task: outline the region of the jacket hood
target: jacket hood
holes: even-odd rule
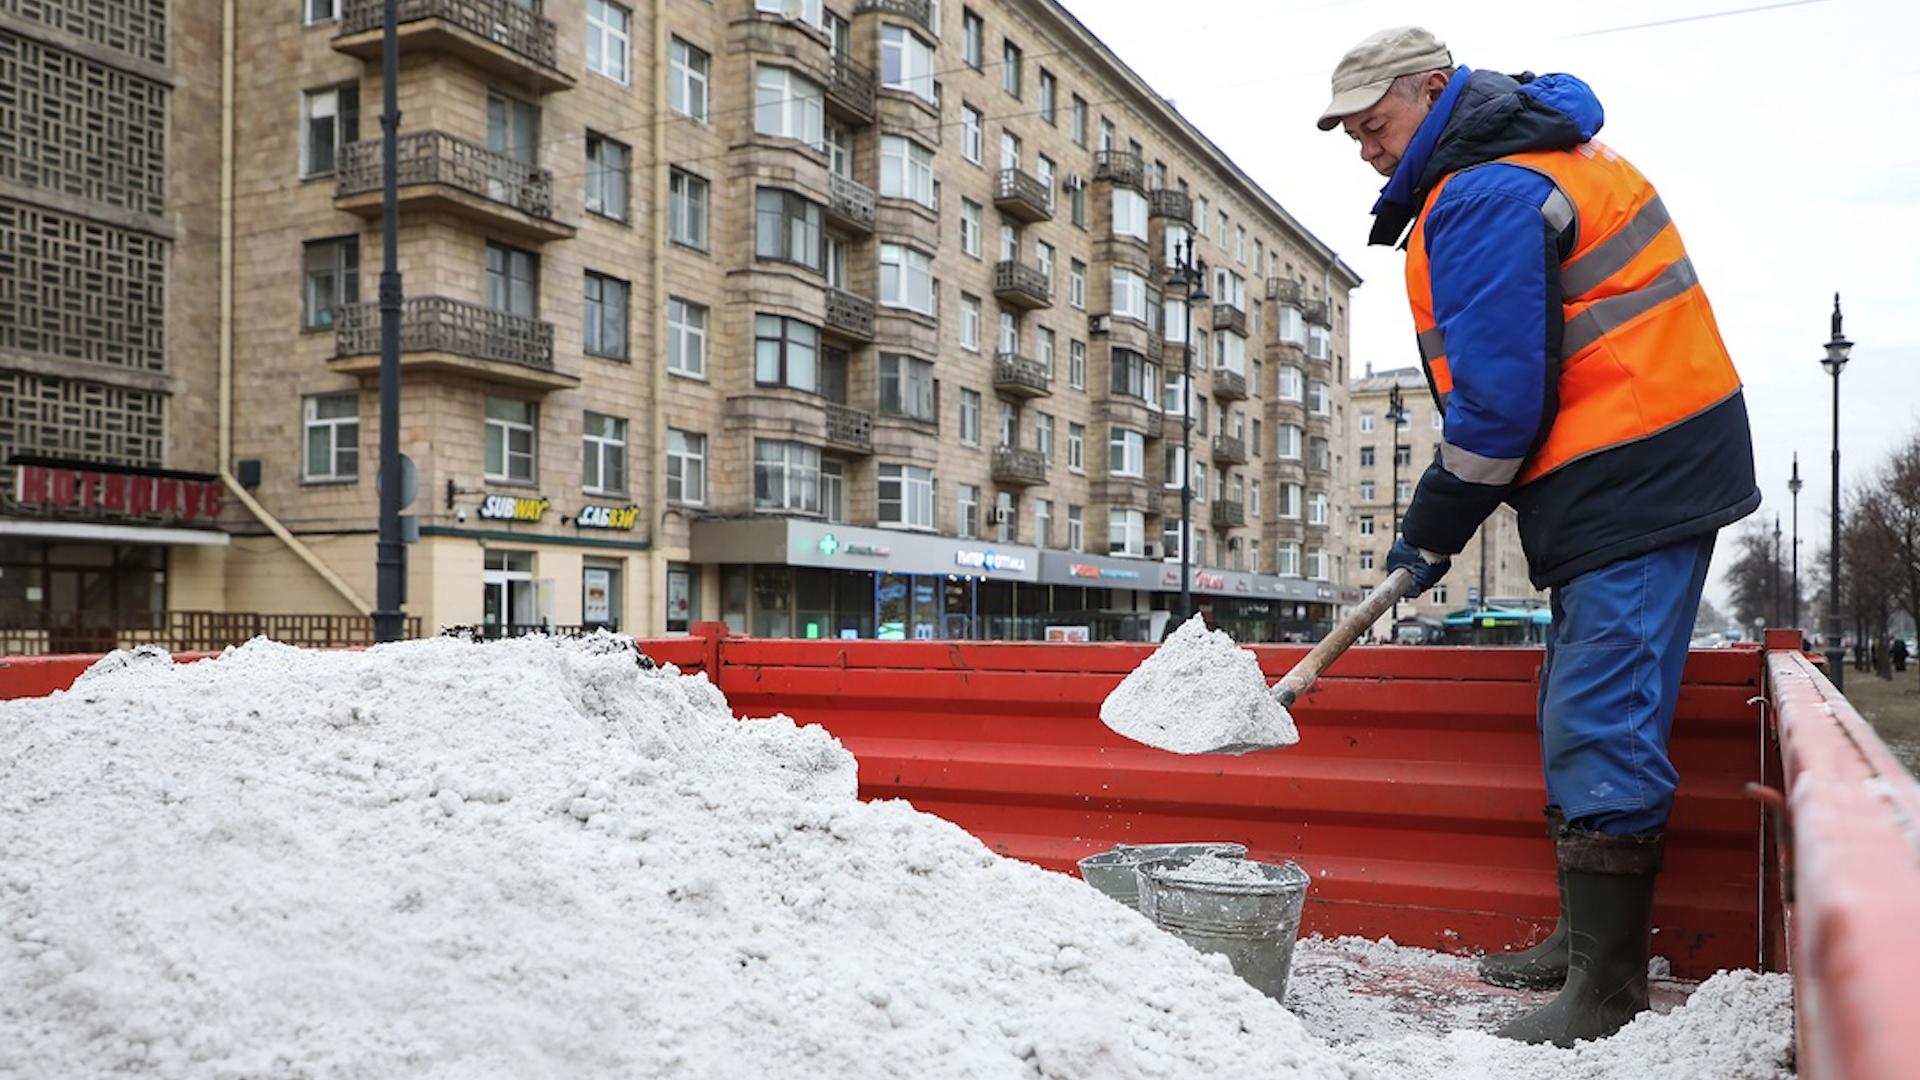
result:
[[[1457,67],[1445,91],[1422,123],[1372,210],[1376,218],[1369,243],[1392,245],[1399,240],[1434,186],[1449,173],[1516,153],[1570,147],[1590,140],[1604,124],[1604,111],[1596,95],[1582,80],[1566,74],[1511,76]]]

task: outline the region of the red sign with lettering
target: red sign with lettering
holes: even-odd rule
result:
[[[223,509],[224,490],[220,481],[187,479],[43,465],[21,465],[16,467],[16,498],[22,505],[45,506],[61,509],[95,509],[133,515],[159,514],[187,521],[210,521],[219,517]]]

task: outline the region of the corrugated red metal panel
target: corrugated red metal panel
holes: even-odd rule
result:
[[[1800,1072],[1811,1080],[1848,1080],[1915,1075],[1920,1069],[1920,1026],[1914,1022],[1913,990],[1920,958],[1920,787],[1864,720],[1808,658],[1796,652],[1774,652],[1768,662],[1769,692],[1776,709],[1791,825],[1793,915],[1790,938],[1795,978]]]
[[[1500,949],[1546,932],[1557,908],[1551,858],[1541,827],[1542,784],[1533,711],[1539,650],[1355,649],[1294,710],[1303,735],[1299,747],[1241,758],[1188,758],[1136,747],[1098,722],[1099,702],[1150,647],[731,640],[721,642],[720,683],[737,712],[781,712],[828,727],[859,759],[863,795],[904,798],[967,828],[997,850],[1069,873],[1079,857],[1122,841],[1239,839],[1261,856],[1295,858],[1315,876],[1305,923],[1309,930],[1379,936],[1444,949]],[[1758,705],[1761,653],[1750,649],[1694,654],[1676,722],[1674,756],[1685,773],[1658,902],[1659,949],[1686,976],[1757,963],[1760,811],[1742,789],[1759,775],[1764,733]],[[1284,674],[1304,648],[1256,647],[1268,675]]]
[[[0,700],[39,697],[69,688],[77,677],[101,658],[103,654],[70,654],[41,656],[0,658]],[[192,662],[218,654],[207,652],[174,653],[175,662]]]

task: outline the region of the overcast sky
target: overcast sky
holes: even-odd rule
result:
[[[1775,6],[1778,0],[1616,0],[1602,4],[1308,0],[1066,0],[1075,14],[1367,280],[1352,300],[1352,369],[1417,364],[1398,251],[1365,245],[1369,208],[1381,183],[1341,132],[1320,134],[1312,125],[1328,96],[1329,71],[1346,49],[1373,30],[1408,23],[1426,25],[1449,44],[1456,63],[1504,71],[1571,72],[1590,83],[1606,107],[1602,139],[1633,161],[1656,185],[1674,215],[1747,388],[1766,521],[1778,510],[1791,533],[1787,480],[1794,451],[1801,457],[1802,572],[1828,526],[1831,381],[1819,366],[1834,291],[1842,293],[1847,335],[1857,344],[1841,382],[1843,490],[1920,424],[1920,118],[1920,5],[1884,0],[1820,0]],[[1723,532],[1711,595],[1718,599],[1732,536]]]

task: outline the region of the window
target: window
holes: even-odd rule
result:
[[[971,9],[963,9],[962,55],[964,62],[977,70],[982,68],[984,63],[984,26],[982,18]]]
[[[339,15],[338,7],[340,0],[306,0],[305,9],[305,24],[311,25],[338,20]]]
[[[1307,331],[1307,353],[1310,359],[1325,360],[1330,357],[1330,340],[1326,328],[1318,325],[1309,325]]]
[[[880,194],[884,196],[909,199],[925,207],[935,208],[935,201],[932,151],[917,143],[899,136],[881,136]]]
[[[823,209],[821,205],[791,192],[761,187],[756,193],[755,253],[758,258],[788,262],[818,272],[823,271]]]
[[[1372,411],[1363,411],[1360,415],[1358,421],[1358,430],[1362,433],[1370,433],[1375,431],[1376,417]]]
[[[1088,131],[1088,103],[1076,93],[1071,99],[1070,113],[1072,138],[1076,144],[1084,147],[1087,143]]]
[[[1057,124],[1057,80],[1051,72],[1041,69],[1039,76],[1039,113],[1042,120],[1049,124]]]
[[[1407,431],[1411,429],[1411,424],[1412,410],[1403,408],[1397,420],[1396,429],[1400,431]]]
[[[1308,579],[1315,580],[1326,580],[1328,572],[1328,563],[1325,550],[1321,548],[1316,547],[1308,549],[1306,571]]]
[[[760,65],[756,67],[755,130],[758,135],[793,139],[813,148],[824,149],[824,91],[822,86],[787,68]]]
[[[853,179],[853,163],[852,138],[844,126],[829,122],[824,129],[824,136],[828,159],[829,170],[832,175],[847,179]]]
[[[586,68],[624,85],[628,80],[628,51],[631,17],[627,9],[609,0],[586,0]]]
[[[981,255],[982,218],[983,206],[963,197],[960,218],[960,236],[961,248],[964,254],[977,258]]]
[[[669,335],[668,371],[697,378],[705,378],[707,347],[708,307],[677,298],[669,299],[668,310]]]
[[[301,175],[309,177],[334,173],[343,148],[358,141],[358,83],[349,83],[306,93],[303,105],[303,136],[301,146]]]
[[[1037,360],[1046,373],[1049,380],[1054,379],[1057,347],[1055,332],[1051,329],[1042,327],[1037,329]]]
[[[1311,413],[1322,416],[1328,415],[1330,411],[1330,404],[1327,385],[1323,382],[1317,380],[1310,383],[1308,398],[1308,406]]]
[[[1410,503],[1414,483],[1410,480],[1402,480],[1396,486],[1396,492],[1398,501],[1403,505]]]
[[[933,365],[931,361],[890,353],[881,353],[879,357],[879,410],[882,415],[899,416],[930,422],[936,421]]]
[[[1375,481],[1361,481],[1359,488],[1359,500],[1363,502],[1374,502],[1377,498],[1377,490]]]
[[[583,450],[582,487],[585,492],[600,494],[625,494],[627,487],[626,449],[627,420],[590,412],[585,413],[583,425]]]
[[[1248,514],[1251,519],[1258,520],[1261,513],[1262,480],[1256,478],[1249,481]]]
[[[585,275],[583,329],[583,349],[588,354],[614,359],[626,359],[628,355],[628,318],[630,286],[626,281],[588,271]]]
[[[1246,367],[1246,339],[1236,334],[1228,332],[1221,332],[1213,335],[1214,348],[1213,353],[1215,368],[1244,375]]]
[[[1170,443],[1163,447],[1163,487],[1169,490],[1179,490],[1182,484],[1183,470],[1183,463],[1186,459],[1185,451],[1181,447]]]
[[[971,446],[978,446],[980,442],[982,395],[976,390],[962,388],[960,400],[960,439],[963,444]]]
[[[358,395],[354,393],[309,396],[304,401],[304,424],[305,448],[303,478],[308,481],[331,481],[352,480],[357,477],[359,424],[357,415]]]
[[[1069,383],[1072,388],[1082,390],[1086,389],[1087,365],[1087,345],[1084,341],[1070,340]]]
[[[1169,222],[1164,226],[1164,264],[1171,269],[1180,263],[1182,249],[1191,242],[1191,232],[1185,225]]]
[[[486,304],[491,309],[531,318],[538,313],[538,257],[531,252],[490,241],[486,246]]]
[[[818,330],[810,324],[784,317],[762,314],[756,316],[755,380],[758,385],[781,386],[808,392],[818,392]]]
[[[1444,605],[1448,604],[1447,586],[1444,582],[1435,584],[1432,590],[1432,598],[1434,603],[1438,605]]]
[[[821,512],[820,485],[820,453],[818,448],[794,442],[758,439],[754,442],[754,504],[756,510],[817,514]]]
[[[845,524],[845,479],[843,462],[824,458],[821,464],[821,485],[823,514],[828,523]]]
[[[1067,460],[1069,471],[1083,474],[1085,465],[1085,428],[1082,424],[1070,422],[1068,426],[1067,447]]]
[[[1305,323],[1300,309],[1287,305],[1281,305],[1276,310],[1276,336],[1283,342],[1302,346],[1306,339]]]
[[[1299,543],[1285,542],[1277,547],[1275,571],[1277,575],[1299,577],[1301,567],[1301,552]]]
[[[1224,250],[1228,244],[1230,221],[1229,215],[1225,209],[1220,209],[1217,214],[1214,241],[1216,245]]]
[[[585,208],[590,212],[624,222],[628,217],[629,174],[631,159],[631,149],[626,144],[589,131],[586,137]]]
[[[962,139],[961,148],[964,158],[971,163],[978,165],[982,164],[983,146],[983,125],[981,112],[973,106],[963,103],[961,110],[961,129]]]
[[[960,299],[960,344],[965,350],[978,352],[980,347],[980,337],[982,313],[980,298],[962,293]]]
[[[667,497],[670,502],[702,506],[705,502],[705,479],[706,435],[669,428],[667,444]]]
[[[1358,536],[1369,537],[1376,535],[1375,520],[1374,516],[1370,514],[1358,516]]]
[[[1055,418],[1052,414],[1041,412],[1036,416],[1035,447],[1043,456],[1049,464],[1053,463],[1055,448]]]
[[[958,520],[956,526],[958,537],[962,539],[976,539],[979,535],[979,489],[977,485],[958,484],[957,502]]]
[[[885,88],[908,92],[931,104],[936,104],[932,64],[933,50],[929,44],[904,27],[887,25],[882,28],[881,51],[882,84]]]
[[[1005,92],[1017,99],[1022,95],[1022,76],[1023,50],[1008,39],[1003,44],[1003,64],[1002,81]]]
[[[708,182],[704,179],[676,168],[670,175],[669,236],[673,242],[702,250],[707,248]]]
[[[1308,496],[1308,514],[1307,521],[1309,525],[1323,526],[1328,523],[1328,498],[1325,492],[1314,491]]]
[[[1297,520],[1301,517],[1302,503],[1302,486],[1296,483],[1281,483],[1276,490],[1278,498],[1277,513],[1281,518]]]
[[[1244,226],[1236,226],[1234,241],[1235,260],[1244,264],[1246,260],[1246,246],[1247,234]]]
[[[878,521],[879,525],[924,530],[934,529],[934,480],[930,469],[908,465],[883,463],[878,466]]]
[[[1084,551],[1084,508],[1076,505],[1069,505],[1067,513],[1067,529],[1066,546],[1068,550],[1077,552]]]
[[[1109,511],[1109,531],[1108,554],[1138,557],[1145,557],[1145,514],[1138,510],[1125,510],[1116,508]]]
[[[1370,444],[1359,448],[1358,464],[1360,468],[1373,468],[1376,463],[1376,448]]]
[[[787,19],[802,22],[824,30],[826,26],[826,15],[821,0],[756,0],[755,5],[756,10],[780,16]]]
[[[345,305],[358,302],[359,237],[349,236],[306,242],[303,252],[304,279],[302,325],[306,330],[324,330],[334,326],[338,310]]]
[[[1102,117],[1100,123],[1100,131],[1098,149],[1103,152],[1110,151],[1115,148],[1116,134],[1115,126],[1108,118]]]
[[[1052,244],[1045,241],[1036,241],[1036,269],[1040,271],[1047,284],[1049,292],[1053,290],[1056,250]]]
[[[997,351],[1001,353],[1019,353],[1019,316],[1014,312],[1002,310],[999,315],[999,325],[996,346]]]
[[[513,483],[532,483],[535,478],[537,419],[537,406],[532,402],[488,396],[485,400],[484,475],[489,480]]]
[[[1193,220],[1200,236],[1204,236],[1209,218],[1209,200],[1203,195],[1195,196],[1195,212]]]
[[[1087,265],[1079,259],[1071,259],[1069,271],[1069,294],[1071,306],[1084,310],[1087,304]]]
[[[1300,368],[1290,365],[1280,365],[1277,374],[1277,393],[1282,400],[1298,402],[1304,399],[1304,375]]]
[[[1002,447],[1015,447],[1019,446],[1020,406],[1015,402],[1000,398],[999,405],[1000,419],[998,445]]]
[[[1148,237],[1148,202],[1145,196],[1130,188],[1114,186],[1112,190],[1112,231],[1115,236],[1131,237],[1145,242]]]
[[[918,250],[895,244],[881,244],[880,249],[880,276],[879,301],[882,305],[905,309],[929,316],[935,313],[930,255]]]
[[[1043,548],[1051,546],[1053,516],[1053,501],[1048,499],[1038,498],[1035,501],[1035,544]]]
[[[1144,437],[1142,433],[1117,427],[1110,429],[1108,470],[1110,475],[1139,478],[1144,476]]]
[[[1070,219],[1073,225],[1084,230],[1087,226],[1087,186],[1083,182],[1069,190]]]
[[[1115,347],[1110,349],[1111,390],[1114,394],[1128,396],[1144,402],[1149,402],[1161,383],[1160,365],[1147,360],[1144,354],[1125,348]]]
[[[1131,269],[1117,267],[1111,271],[1111,291],[1110,312],[1116,317],[1129,318],[1144,324],[1149,322],[1147,284],[1145,277]]]
[[[1017,516],[1018,510],[1013,493],[1002,490],[996,494],[994,520],[996,541],[1000,543],[1012,543],[1016,541],[1018,532]]]
[[[707,121],[711,60],[708,53],[676,37],[670,43],[670,71],[669,88],[670,106],[676,112],[702,122]]]
[[[1280,458],[1286,460],[1298,460],[1302,458],[1303,430],[1300,426],[1292,424],[1281,424],[1276,428],[1277,436],[1277,453]]]

